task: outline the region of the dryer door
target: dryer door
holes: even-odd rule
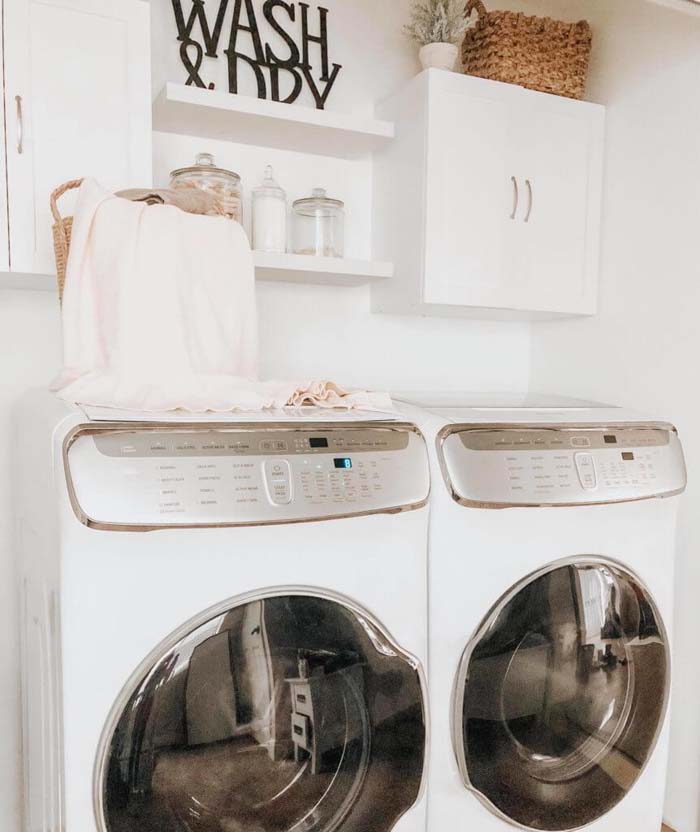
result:
[[[491,610],[464,655],[455,696],[455,736],[457,756],[465,782],[495,813],[525,827],[547,830],[574,830],[608,813],[634,785],[652,752],[666,712],[669,676],[669,650],[665,630],[651,595],[638,579],[617,564],[593,559],[570,562],[543,570],[515,587]]]
[[[144,665],[115,707],[95,773],[99,828],[111,832],[317,832],[373,830],[387,832],[417,800],[421,789],[426,744],[424,686],[419,663],[396,646],[368,614],[334,598],[300,593],[252,598],[209,613],[164,644]]]

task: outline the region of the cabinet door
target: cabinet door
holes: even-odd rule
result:
[[[67,180],[92,176],[109,189],[151,185],[150,29],[149,5],[141,0],[13,0],[5,5],[5,58],[8,135],[8,176],[10,247],[11,270],[50,274],[54,269],[49,201],[52,190]],[[67,197],[61,206],[63,213],[72,213],[72,199]],[[21,115],[16,112],[15,101],[22,109]]]
[[[9,267],[9,238],[7,204],[6,154],[5,147],[5,117],[0,123],[0,271],[7,271]],[[0,88],[4,88],[4,71],[5,57],[1,26],[0,28]],[[0,3],[0,11],[2,8],[2,3]]]
[[[534,310],[578,314],[591,314],[596,311],[604,113],[603,107],[524,91],[514,134],[513,156],[521,193],[520,204],[515,223],[512,227],[510,250],[518,254],[510,263],[514,277],[513,304]]]
[[[430,81],[427,157],[425,269],[423,303],[457,306],[501,306],[508,275],[504,268],[505,243],[514,206],[514,187],[509,159],[513,121],[513,104],[520,92],[520,88],[436,71]]]

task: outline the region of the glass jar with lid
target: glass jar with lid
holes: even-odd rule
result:
[[[329,198],[325,189],[315,188],[311,197],[297,200],[293,204],[293,253],[326,257],[344,257],[344,203],[340,200]]]
[[[275,181],[273,167],[268,165],[265,170],[263,183],[252,191],[252,242],[254,250],[269,252],[282,253],[286,252],[287,236],[287,199],[285,190]]]
[[[196,158],[194,166],[182,168],[172,171],[170,185],[171,189],[197,188],[212,195],[216,200],[219,209],[222,214],[241,223],[243,218],[241,178],[237,173],[216,166],[213,155],[208,153],[199,153]]]

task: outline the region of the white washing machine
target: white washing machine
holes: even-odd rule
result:
[[[659,832],[666,769],[674,545],[678,499],[687,482],[681,444],[672,426],[615,408],[533,400],[488,407],[484,398],[473,407],[438,407],[429,415],[407,412],[424,429],[434,463],[429,578],[429,676],[432,719],[428,830],[500,832],[510,825],[536,830],[570,830],[587,827],[596,832]]]
[[[23,672],[27,832],[162,832],[365,832],[418,832],[425,829],[424,760],[427,753],[426,686],[422,669],[427,653],[427,544],[429,468],[424,439],[414,426],[391,418],[305,409],[237,420],[149,421],[71,408],[44,394],[24,401],[17,418],[16,512],[23,615]]]

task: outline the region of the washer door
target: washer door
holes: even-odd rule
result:
[[[464,655],[455,698],[455,747],[465,783],[496,813],[524,827],[546,830],[572,830],[592,822],[609,812],[632,787],[650,757],[665,714],[668,694],[669,650],[664,628],[653,599],[641,582],[619,565],[604,561],[582,560],[544,570],[516,587],[490,612]]]
[[[209,617],[167,645],[138,677],[115,713],[97,769],[98,817],[108,832],[253,832],[389,830],[417,800],[421,787],[425,750],[424,695],[419,664],[396,647],[367,614],[332,598],[300,594],[251,599]]]

